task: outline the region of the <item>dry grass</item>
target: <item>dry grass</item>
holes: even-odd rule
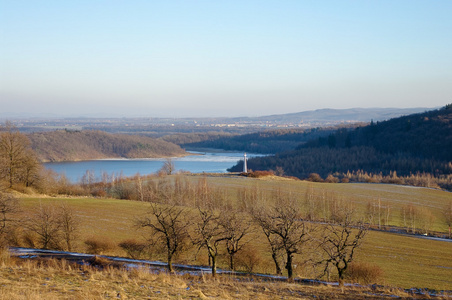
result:
[[[11,259],[2,263],[0,270],[0,299],[6,299],[130,299],[205,299],[209,298],[220,299],[367,299],[388,299],[395,295],[403,299],[420,299],[424,296],[414,295],[399,289],[351,287],[342,288],[322,285],[313,286],[293,283],[262,281],[251,278],[237,278],[225,276],[214,278],[206,276],[155,274],[150,272],[146,269],[136,269],[129,271],[119,268],[108,266],[101,269],[95,267],[76,265],[63,260],[48,259],[42,260],[33,260]]]

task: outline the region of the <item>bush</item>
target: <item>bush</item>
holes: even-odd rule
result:
[[[325,180],[325,182],[330,183],[338,183],[339,181],[340,180],[336,177],[330,174]]]
[[[275,174],[271,171],[250,171],[252,172],[248,172],[247,176],[250,177],[255,178],[259,178],[268,176],[272,176]]]
[[[102,240],[101,240],[97,238],[93,237],[88,239],[84,242],[87,247],[87,252],[91,254],[102,254],[106,252],[114,250],[116,246],[111,240],[103,238]]]
[[[345,272],[345,279],[348,281],[352,281],[357,283],[366,284],[379,283],[383,278],[383,270],[376,265],[367,263],[351,263]]]
[[[251,273],[261,264],[262,260],[258,250],[253,246],[249,245],[248,245],[236,254],[235,263],[236,267],[249,273]]]
[[[145,244],[133,239],[129,239],[119,243],[119,245],[131,258],[135,259],[139,259],[143,257],[143,255],[145,255],[147,248],[146,244]]]
[[[316,182],[324,182],[321,176],[317,173],[311,173],[308,178],[307,180],[309,181]]]
[[[25,232],[23,236],[23,243],[25,247],[30,248],[38,248],[38,243],[35,235],[29,232]]]

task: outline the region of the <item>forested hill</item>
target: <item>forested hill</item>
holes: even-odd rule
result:
[[[228,136],[218,136],[212,139],[202,141],[194,143],[188,143],[183,145],[186,147],[191,147],[212,148],[228,150],[241,151],[255,153],[272,154],[284,151],[292,150],[301,144],[313,139],[328,135],[335,132],[333,128],[314,128],[312,129],[289,129],[271,130],[242,135]]]
[[[400,175],[407,175],[418,172],[426,172],[436,176],[452,174],[452,104],[441,109],[397,118],[382,122],[372,123],[367,126],[354,129],[340,129],[327,136],[314,139],[300,146],[295,150],[278,154],[274,156],[250,159],[247,166],[254,170],[274,170],[278,167],[282,168],[286,174],[302,178],[308,177],[310,173],[318,173],[323,177],[336,172],[342,172],[362,170],[369,172],[387,174],[394,170]],[[238,172],[242,166],[238,165],[230,170]]]
[[[28,135],[31,141],[32,148],[37,154],[39,159],[44,162],[49,161],[71,161],[106,158],[142,158],[161,157],[178,156],[182,155],[186,152],[177,145],[158,139],[134,135],[112,134],[100,131],[77,131],[57,130],[59,131],[34,133]]]
[[[382,122],[372,123],[368,126],[363,127],[359,127],[352,131],[342,130],[337,130],[334,134],[311,141],[301,147],[305,148],[326,146],[330,148],[349,148],[353,146],[366,146],[374,148],[378,151],[391,154],[404,153],[408,153],[417,157],[428,158],[446,161],[452,161],[452,105],[448,105],[442,109],[397,118]]]

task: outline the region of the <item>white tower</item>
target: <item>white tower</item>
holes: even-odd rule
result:
[[[245,152],[244,157],[243,172],[243,173],[247,173],[247,156]]]

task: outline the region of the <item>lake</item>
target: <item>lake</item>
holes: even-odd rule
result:
[[[100,179],[102,173],[112,174],[128,176],[132,176],[138,174],[145,175],[157,172],[163,165],[166,160],[165,158],[150,158],[146,159],[107,159],[83,161],[71,162],[60,162],[44,163],[45,167],[61,174],[65,174],[70,181],[74,183],[78,182],[87,171],[94,172],[96,179]],[[236,164],[239,160],[243,160],[243,152],[201,152],[189,151],[194,155],[189,155],[184,157],[172,158],[176,171],[188,171],[192,173],[226,173],[227,169]],[[261,154],[251,154],[247,153],[247,158],[259,156],[264,156]]]

